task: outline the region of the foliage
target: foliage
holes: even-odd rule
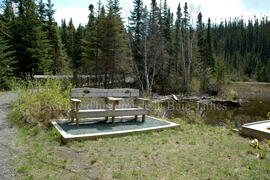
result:
[[[269,58],[268,46],[269,36],[268,30],[269,30],[270,23],[267,17],[263,17],[260,20],[256,17],[245,22],[244,18],[233,18],[229,20],[224,21],[214,25],[212,29],[212,38],[214,46],[213,51],[216,56],[223,58],[227,66],[227,68],[230,74],[235,74],[237,79],[235,80],[241,80],[241,76],[245,75],[252,79],[256,78],[260,81],[269,81],[269,78],[266,78],[269,74],[268,62]]]
[[[34,126],[44,126],[42,125],[49,126],[50,124],[50,120],[57,119],[67,114],[69,108],[70,102],[70,90],[71,86],[69,85],[64,87],[62,81],[50,79],[43,83],[31,83],[25,86],[19,87],[17,88],[18,94],[18,100],[16,100],[12,107],[12,120],[16,123],[21,123],[23,122],[28,123]]]
[[[52,66],[50,67],[50,71],[54,74],[65,73],[68,69],[67,55],[63,47],[62,41],[60,35],[59,29],[53,17],[55,11],[53,8],[54,5],[52,4],[51,0],[47,0],[49,1],[45,4],[43,4],[42,1],[39,4],[39,8],[43,8],[39,14],[40,19],[43,23],[43,30],[46,34],[50,45],[49,50],[50,57],[52,60]]]
[[[13,67],[12,67],[15,62],[13,61],[14,57],[13,58],[14,51],[11,51],[9,46],[6,41],[2,40],[5,38],[3,38],[0,33],[0,89],[9,89],[11,84],[10,81],[12,81],[14,79],[13,74]]]
[[[265,140],[260,142],[256,139],[255,139],[250,142],[250,146],[257,150],[258,154],[257,152],[257,157],[261,159],[265,159],[268,152],[269,154],[270,152],[270,140]]]
[[[218,83],[223,84],[224,84],[226,75],[226,67],[224,59],[220,58],[216,58],[218,59],[215,59],[215,67],[214,65],[215,76]]]
[[[191,92],[194,78],[200,80],[200,91],[204,93],[219,91],[221,85],[226,83],[227,79],[235,81],[250,80],[269,81],[270,77],[269,29],[270,23],[267,17],[258,18],[254,17],[246,21],[242,18],[232,18],[214,24],[209,17],[208,22],[203,22],[203,12],[198,12],[196,27],[192,24],[193,16],[192,9],[188,3],[178,5],[175,17],[172,9],[168,5],[166,0],[157,1],[153,0],[149,9],[142,0],[133,0],[134,7],[129,17],[129,23],[126,29],[121,16],[121,8],[118,0],[108,0],[105,7],[100,1],[96,9],[91,3],[89,9],[88,24],[75,27],[72,19],[67,23],[63,19],[60,29],[54,18],[55,11],[51,0],[37,2],[33,0],[5,0],[1,3],[0,16],[1,51],[13,52],[12,59],[1,57],[2,65],[9,61],[7,70],[2,71],[3,77],[15,76],[17,78],[24,78],[38,74],[60,74],[73,72],[76,86],[81,86],[78,74],[88,74],[93,76],[94,81],[85,85],[98,87],[111,88],[128,85],[122,83],[125,78],[133,76],[136,81],[132,86],[138,88],[150,94],[154,91],[161,94]],[[3,85],[8,80],[1,80]],[[217,81],[213,82],[216,77]]]
[[[37,6],[34,1],[30,0],[24,0],[20,1],[13,1],[13,12],[15,16],[13,19],[10,19],[10,24],[9,29],[11,37],[12,49],[16,52],[14,54],[16,62],[14,71],[16,76],[20,77],[24,77],[30,74],[30,75],[48,72],[52,61],[49,56],[49,42],[44,31],[42,31],[42,27],[43,23],[39,18],[37,11]]]
[[[268,82],[270,78],[270,58],[265,66],[264,66],[258,71],[257,76],[257,80],[261,82]]]

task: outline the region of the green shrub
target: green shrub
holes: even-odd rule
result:
[[[35,126],[38,125],[42,125],[49,126],[51,120],[59,118],[66,114],[69,108],[70,100],[70,93],[71,85],[63,87],[63,82],[59,80],[52,80],[50,79],[43,83],[34,84],[36,83],[30,83],[26,86],[22,86],[19,88],[17,88],[18,95],[18,99],[13,104],[12,116],[11,119],[17,123],[24,122],[29,123]]]

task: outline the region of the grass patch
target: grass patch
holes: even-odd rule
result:
[[[224,91],[222,95],[223,95],[226,97],[239,97],[237,96],[244,97],[256,97],[260,96],[264,97],[269,95],[270,93],[270,83],[251,82],[235,82],[224,86]]]
[[[27,124],[17,129],[17,135],[15,138],[16,149],[25,153],[27,157],[18,155],[13,161],[22,177],[34,177],[34,179],[81,179],[85,178],[94,179],[177,179],[181,178],[190,179],[198,178],[203,179],[268,179],[270,171],[270,159],[268,155],[265,159],[259,159],[256,155],[257,151],[253,148],[249,146],[249,140],[232,133],[224,127],[216,127],[208,126],[202,123],[192,124],[180,119],[173,119],[174,122],[182,125],[178,128],[159,131],[139,133],[135,133],[125,136],[99,138],[95,140],[69,142],[67,145],[61,145],[59,135],[54,129],[42,130],[38,133],[32,131],[36,131]]]

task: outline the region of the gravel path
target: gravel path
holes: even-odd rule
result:
[[[7,121],[7,116],[9,108],[10,103],[15,99],[16,95],[15,93],[4,93],[0,94],[0,179],[7,180],[15,179],[14,174],[10,165],[9,166],[10,151],[8,148],[10,145],[11,137],[12,133]]]

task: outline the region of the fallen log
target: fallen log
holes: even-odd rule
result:
[[[224,100],[212,100],[212,103],[217,104],[228,107],[241,107],[241,106],[240,102],[236,101]]]

